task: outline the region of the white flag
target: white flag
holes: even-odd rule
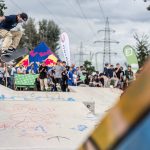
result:
[[[64,57],[67,64],[68,65],[70,66],[71,65],[70,58],[70,51],[69,42],[69,38],[67,34],[67,32],[66,34],[65,32],[61,34],[60,38],[62,51],[63,51]]]

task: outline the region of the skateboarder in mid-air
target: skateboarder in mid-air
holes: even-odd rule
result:
[[[18,23],[21,23],[27,21],[28,17],[29,16],[25,13],[20,13],[22,14],[14,15],[4,16],[0,16],[0,36],[3,40],[1,49],[0,54],[1,52],[1,56],[6,55],[8,56],[12,54],[16,49],[19,43],[22,36],[22,32],[20,31],[12,31],[10,30],[17,26]]]

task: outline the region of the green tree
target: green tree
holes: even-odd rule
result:
[[[43,20],[39,22],[39,40],[42,41],[46,42],[47,45],[51,48],[54,53],[56,49],[56,48],[58,45],[59,38],[60,32],[60,30],[57,24],[55,24],[55,22],[49,20],[49,21],[44,19]]]
[[[4,0],[0,0],[0,16],[3,16],[4,14],[4,10],[8,9],[7,8],[4,2]]]
[[[20,49],[22,47],[28,47],[30,50],[37,46],[37,44],[43,41],[51,48],[54,53],[58,44],[60,32],[60,30],[59,28],[53,21],[49,21],[45,19],[42,19],[44,20],[38,22],[39,27],[35,24],[35,20],[33,18],[29,18],[27,22],[26,23],[22,25],[22,27],[24,31],[24,33],[19,45]]]
[[[149,51],[150,53],[149,48],[150,47],[149,40],[149,36],[145,34],[144,34],[140,37],[136,34],[135,33],[134,38],[136,41],[136,47],[135,47],[137,52],[137,56],[139,65],[141,68],[143,66],[149,55]]]
[[[27,22],[22,25],[22,27],[24,31],[22,38],[20,42],[19,47],[26,47],[30,50],[32,50],[39,42],[38,34],[37,31],[35,23],[35,20],[31,18],[29,18]]]
[[[85,62],[84,60],[84,65],[85,69],[88,74],[93,74],[91,73],[95,72],[95,67],[91,65],[93,64],[89,61],[87,59]]]

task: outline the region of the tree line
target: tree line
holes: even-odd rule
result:
[[[59,44],[59,40],[60,30],[58,26],[54,21],[50,20],[42,19],[44,20],[37,22],[39,23],[35,23],[35,20],[33,18],[29,18],[27,22],[22,25],[23,35],[19,45],[20,49],[22,47],[26,47],[30,50],[31,50],[39,44],[39,42],[44,41],[51,49],[54,53],[56,51],[57,47]]]

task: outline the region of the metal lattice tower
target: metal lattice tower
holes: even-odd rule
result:
[[[108,17],[106,18],[105,29],[103,30],[99,30],[98,33],[100,32],[104,32],[105,34],[104,40],[96,41],[93,43],[104,43],[104,48],[103,52],[97,52],[96,55],[99,54],[103,54],[103,67],[105,63],[110,63],[111,65],[111,56],[115,54],[115,55],[118,53],[115,53],[111,52],[111,44],[113,43],[117,44],[120,42],[111,40],[110,36],[111,32],[114,33],[115,31],[116,30],[111,30],[109,25],[109,21]]]
[[[79,59],[79,64],[82,65],[84,60],[83,59],[83,54],[84,56],[83,51],[83,43],[81,42],[80,46]]]
[[[83,44],[82,41],[80,45],[80,49],[79,53],[74,54],[75,57],[76,55],[79,56],[79,66],[83,65],[84,61],[84,56],[89,54],[84,53],[83,50]]]

